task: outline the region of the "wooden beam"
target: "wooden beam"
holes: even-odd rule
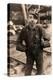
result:
[[[25,8],[25,5],[23,4],[21,4],[22,9],[24,18],[24,20],[27,20],[27,16]]]

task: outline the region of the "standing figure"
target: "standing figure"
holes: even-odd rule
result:
[[[43,72],[43,47],[46,47],[44,46],[47,45],[46,46],[50,46],[49,45],[49,41],[48,43],[44,45],[44,41],[45,39],[46,41],[44,34],[45,34],[43,28],[40,24],[38,25],[37,23],[36,25],[37,19],[35,21],[34,16],[36,14],[30,14],[28,17],[28,23],[22,30],[17,40],[16,49],[21,51],[25,51],[26,55],[26,64],[25,75],[31,75],[32,70],[34,62],[35,61],[36,62],[37,74],[40,74],[40,76]],[[24,40],[25,44],[24,46],[23,42]]]

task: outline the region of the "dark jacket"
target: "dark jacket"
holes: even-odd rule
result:
[[[41,49],[42,51],[43,47],[47,47],[50,46],[49,41],[48,43],[48,39],[45,38],[45,32],[43,28],[41,27],[43,26],[37,25],[36,25],[33,27],[29,25],[25,26],[25,28],[23,28],[17,40],[16,46],[16,50],[23,51],[23,52],[27,50],[25,49],[30,49],[36,47],[37,49]],[[25,42],[25,44],[22,43]]]

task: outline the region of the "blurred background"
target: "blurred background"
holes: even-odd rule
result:
[[[7,45],[8,49],[8,60],[7,58],[8,62],[8,68],[7,66],[8,70],[8,75],[10,75],[15,76],[13,75],[23,76],[24,74],[24,72],[22,70],[23,67],[26,63],[26,59],[25,52],[16,51],[16,43],[17,37],[18,37],[20,33],[23,28],[24,26],[25,28],[26,21],[28,17],[28,14],[33,13],[35,14],[35,21],[37,18],[37,24],[43,25],[43,29],[44,28],[47,35],[45,36],[49,38],[51,44],[51,37],[52,31],[51,33],[52,29],[52,7],[50,6],[42,5],[38,5],[24,4],[14,4],[10,3],[9,5],[8,3],[7,10],[7,18],[8,16],[7,21],[7,30],[8,42],[7,40],[8,44],[8,47]],[[44,69],[44,74],[51,74],[52,69],[51,65],[52,67],[51,63],[52,61],[51,50],[51,46],[47,48],[44,48],[43,52],[44,56],[43,55],[44,63],[43,61]],[[32,75],[36,75],[35,74],[37,70],[36,69],[36,65],[35,67],[36,63],[34,62],[33,70],[32,71]]]

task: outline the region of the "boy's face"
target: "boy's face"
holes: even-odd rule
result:
[[[34,20],[34,16],[30,14],[28,17],[28,21],[30,22]]]
[[[28,20],[29,24],[33,26],[33,25],[37,23],[37,19],[34,19],[34,17],[31,13],[28,17]]]
[[[30,14],[28,17],[28,21],[30,25],[33,25],[34,21],[34,16]]]

